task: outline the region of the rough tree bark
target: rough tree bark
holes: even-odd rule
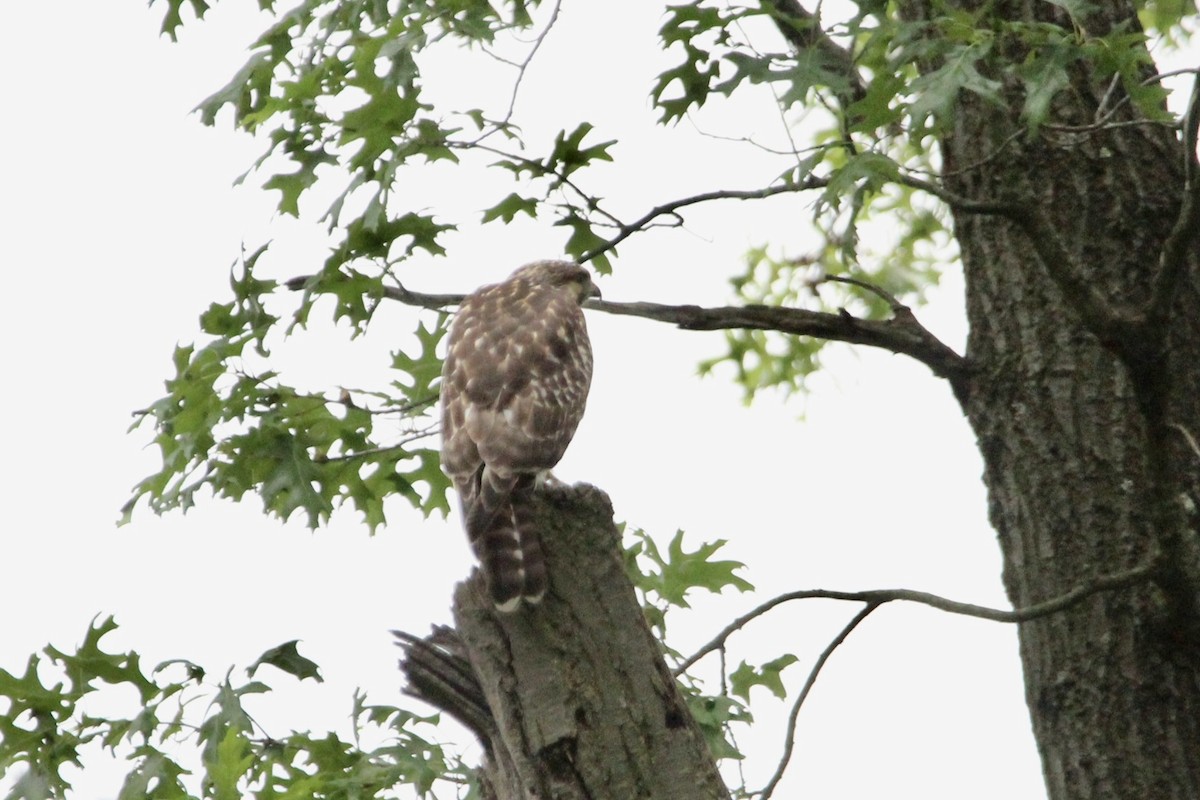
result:
[[[1197,648],[1197,503],[1200,499],[1200,457],[1187,435],[1200,436],[1200,263],[1195,214],[1181,218],[1189,147],[1174,130],[1144,120],[1118,83],[1097,77],[1093,65],[1077,63],[1070,87],[1055,100],[1050,125],[1033,137],[1023,132],[1021,87],[1008,86],[1004,107],[964,93],[955,105],[953,127],[941,140],[945,186],[963,198],[1002,200],[1019,209],[1008,215],[953,214],[967,282],[969,393],[963,404],[984,456],[991,519],[1000,537],[1007,594],[1018,609],[1061,594],[1093,577],[1157,560],[1156,580],[1138,589],[1101,595],[1061,614],[1021,625],[1020,642],[1029,708],[1051,799],[1200,798],[1200,660]],[[1121,25],[1137,25],[1134,6],[1122,0],[1101,0],[1079,26],[1098,37]],[[1070,28],[1073,21],[1055,4],[1002,0],[990,12],[1006,19],[1049,21]],[[933,12],[917,0],[908,11],[919,18]],[[1023,57],[1010,47],[1005,58]]]
[[[453,715],[473,730],[487,752],[480,776],[487,796],[502,800],[729,800],[713,759],[648,626],[625,570],[609,498],[592,486],[547,488],[534,502],[534,520],[542,534],[551,589],[541,605],[505,615],[494,610],[477,570],[456,589],[453,607],[455,630],[439,629],[424,640],[398,633],[406,652],[402,665],[411,693]]]

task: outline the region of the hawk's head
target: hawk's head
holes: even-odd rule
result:
[[[589,297],[601,297],[600,293],[593,283],[589,272],[579,265],[572,262],[552,260],[544,260],[531,263],[517,269],[510,277],[509,281],[522,281],[534,285],[550,286],[566,290],[581,304]]]

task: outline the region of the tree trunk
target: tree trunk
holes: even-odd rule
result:
[[[1051,799],[1194,800],[1200,796],[1200,660],[1197,647],[1197,504],[1200,500],[1200,458],[1187,436],[1200,437],[1200,257],[1194,236],[1182,255],[1184,264],[1156,316],[1154,292],[1162,248],[1180,216],[1186,154],[1174,130],[1147,123],[1126,99],[1109,121],[1143,123],[1072,131],[1044,128],[1034,137],[1023,132],[1021,88],[1007,85],[1005,107],[963,92],[942,143],[946,187],[964,198],[1014,201],[1026,211],[1009,217],[954,213],[966,277],[971,381],[964,407],[984,455],[990,512],[1003,551],[1005,586],[1018,609],[1059,595],[1094,578],[1158,560],[1156,580],[1132,590],[1097,595],[1064,613],[1021,625],[1020,640],[1028,703]],[[1091,126],[1111,84],[1088,63],[1073,64],[1071,85],[1056,97],[1050,121],[1059,125]],[[1099,37],[1123,23],[1137,25],[1133,6],[1121,0],[1103,0],[1081,27]],[[1059,6],[1001,1],[993,13],[1006,18],[1072,23]],[[1116,83],[1104,109],[1122,101],[1124,90]]]
[[[619,534],[613,523],[610,501],[599,489],[552,487],[538,494],[533,510],[547,560],[550,588],[542,603],[507,615],[495,610],[477,571],[455,591],[454,602],[455,632],[441,629],[424,641],[400,634],[407,652],[403,664],[411,693],[451,713],[473,729],[488,754],[480,774],[486,795],[501,800],[729,800],[713,758],[646,622],[624,568]]]

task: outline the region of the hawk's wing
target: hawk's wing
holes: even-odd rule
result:
[[[532,488],[537,476],[549,470],[561,459],[582,417],[590,385],[592,356],[579,296],[559,283],[521,275],[529,266],[504,283],[483,288],[463,301],[451,327],[442,383],[443,469],[451,476],[460,495],[469,538],[488,571],[494,595],[503,570],[515,562],[517,571],[533,572],[529,558],[533,542],[522,543],[519,509],[512,496]],[[538,262],[556,267],[586,274],[579,267],[561,262]]]

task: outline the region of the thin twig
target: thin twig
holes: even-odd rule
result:
[[[1178,127],[1178,123],[1165,120],[1137,119],[1120,121],[1096,123],[1085,125],[1069,125],[1044,122],[1041,127],[1052,131],[1066,133],[1084,133],[1104,131],[1121,128],[1146,126],[1151,127],[1165,127],[1174,129]]]
[[[910,172],[924,174],[944,180],[948,178],[969,173],[985,165],[998,158],[1012,143],[1016,141],[1026,133],[1025,129],[1019,128],[1002,140],[990,153],[975,161],[952,170],[942,172],[937,175],[927,171],[910,169]]]
[[[783,752],[775,772],[763,789],[758,794],[761,800],[769,800],[783,776],[794,752],[795,736],[799,714],[802,706],[814,685],[827,660],[857,626],[868,616],[879,607],[880,603],[870,603],[862,609],[855,616],[825,648],[816,661],[790,711]]]
[[[791,146],[791,153],[785,154],[793,157],[798,168],[803,164],[800,150],[795,139],[792,122],[788,119],[786,106],[782,101],[781,91],[774,81],[768,81],[767,84],[774,100],[775,111],[782,131]],[[748,47],[755,56],[762,57],[763,53],[751,43],[751,37],[745,29],[740,18],[735,18],[733,24],[742,36]],[[689,119],[695,124],[690,112]]]
[[[318,455],[312,460],[317,463],[333,463],[344,462],[384,455],[395,452],[404,452],[408,444],[433,436],[437,432],[435,427],[424,431],[415,432],[403,438],[395,444],[366,449],[358,451],[331,456],[324,456]]]
[[[1140,81],[1139,86],[1147,86],[1161,81],[1166,78],[1182,74],[1193,73],[1200,75],[1200,68],[1185,68],[1162,73],[1158,73]],[[1096,118],[1095,125],[1105,125],[1115,114],[1121,108],[1132,100],[1132,95],[1127,93],[1119,100],[1104,114]],[[1119,76],[1114,76],[1113,83],[1110,87],[1097,111],[1103,108],[1103,103],[1107,101],[1113,87],[1117,84]]]
[[[1198,444],[1196,439],[1186,427],[1178,423],[1169,423],[1170,427],[1173,427],[1180,432],[1195,455],[1200,459],[1200,444]]]
[[[832,282],[843,283],[861,288],[879,297],[888,303],[893,312],[904,310],[908,308],[894,296],[877,286],[865,281],[847,276],[825,275],[815,283]]]
[[[655,206],[632,223],[617,225],[618,233],[603,244],[583,254],[580,258],[580,262],[586,262],[603,253],[613,250],[618,244],[646,227],[659,217],[677,214],[680,209],[693,205],[716,200],[729,199],[745,200],[766,198],[781,194],[801,192],[824,187],[828,184],[828,179],[811,176],[801,183],[784,183],[757,190],[717,190],[706,192]]]
[[[949,613],[1009,624],[1022,623],[1060,612],[1095,594],[1125,588],[1148,578],[1157,567],[1156,560],[1122,572],[1100,576],[1057,597],[1022,609],[1004,610],[956,601],[925,592],[903,589],[892,589],[857,591],[816,590],[801,590],[785,593],[767,601],[733,621],[712,639],[673,669],[675,675],[681,674],[706,655],[723,646],[728,638],[752,621],[782,604],[796,600],[815,599],[828,599],[881,605],[892,601],[903,601],[921,604]]]
[[[1121,76],[1119,72],[1113,75],[1105,92],[1097,106],[1093,117],[1094,121],[1093,125],[1100,125],[1104,123],[1104,109],[1115,91],[1121,80]]]
[[[606,218],[613,227],[620,229],[627,227],[615,215],[600,207],[598,201],[573,182],[568,175],[560,170],[549,170],[543,161],[520,154],[511,152],[476,141],[450,142],[446,145],[453,149],[469,150],[475,149],[513,161],[528,169],[536,176],[551,176],[562,186],[569,188],[578,196],[585,207]]]
[[[958,195],[937,184],[909,175],[900,175],[896,180],[901,184],[924,191],[940,199],[955,210],[964,213],[991,215],[1014,216],[1021,208],[1019,204],[1008,201],[994,200],[975,200]]]
[[[511,122],[515,109],[521,86],[529,67],[537,53],[559,17],[561,9],[561,0],[557,0],[554,4],[549,18],[545,26],[534,39],[531,47],[521,62],[513,62],[494,56],[498,60],[517,69],[517,75],[513,83],[508,106],[504,116],[500,122],[474,140],[477,144],[506,126]]]

